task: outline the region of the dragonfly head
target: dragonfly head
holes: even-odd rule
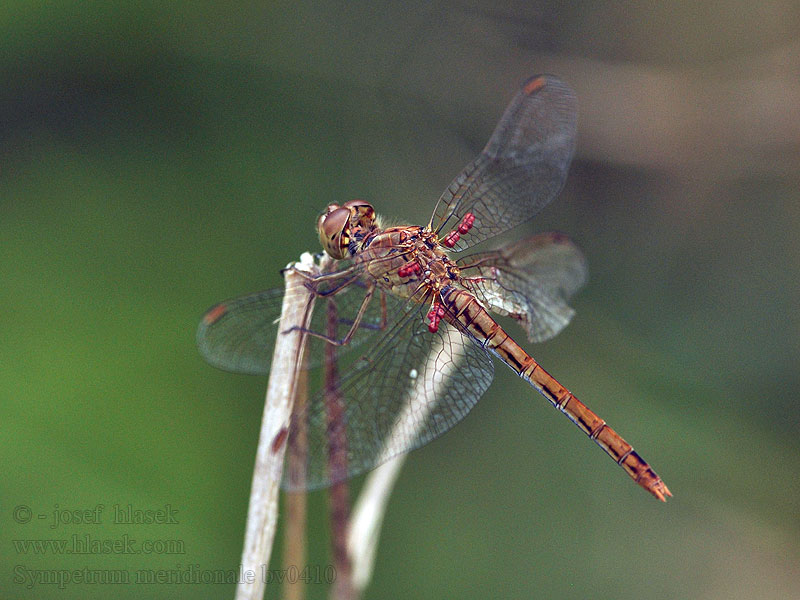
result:
[[[350,200],[341,206],[334,204],[329,205],[324,213],[318,218],[317,229],[321,245],[330,256],[336,259],[343,259],[350,255],[351,244],[357,244],[376,227],[376,219],[374,209],[370,204],[362,200]]]

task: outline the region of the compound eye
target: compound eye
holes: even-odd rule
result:
[[[346,257],[346,252],[349,242],[349,236],[347,232],[350,216],[350,209],[342,207],[335,209],[326,215],[321,216],[318,222],[318,232],[321,244],[328,254],[334,258],[339,259]]]
[[[370,229],[374,226],[376,221],[374,208],[371,204],[363,200],[357,199],[344,202],[343,207],[350,209],[353,215],[353,224],[366,229]]]
[[[355,199],[347,201],[343,205],[343,207],[368,207],[372,208],[371,204],[363,200],[359,199]]]
[[[321,218],[321,229],[327,237],[332,237],[341,233],[348,222],[350,215],[350,211],[345,208],[337,208]]]

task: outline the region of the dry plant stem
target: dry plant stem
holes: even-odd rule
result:
[[[463,354],[463,339],[459,331],[448,325],[442,328],[440,342],[432,347],[428,358],[429,364],[421,371],[428,374],[437,371],[440,375],[429,382],[420,377],[410,392],[403,409],[398,415],[391,433],[384,443],[383,456],[376,461],[381,465],[369,475],[356,503],[350,523],[347,546],[353,569],[353,584],[358,593],[363,592],[371,578],[380,530],[390,494],[405,459],[404,450],[424,425],[428,417],[428,412],[420,409],[412,400],[433,393],[433,398],[440,395],[439,387],[448,380],[453,371],[457,370]],[[450,360],[437,365],[437,359],[446,345],[450,351]]]
[[[279,494],[286,443],[274,444],[275,440],[285,436],[296,392],[297,377],[306,337],[296,329],[287,333],[278,335],[273,356],[252,483],[242,560],[242,572],[247,575],[237,584],[236,600],[262,600],[265,586],[264,571],[269,563],[277,523]],[[292,269],[285,271],[285,296],[278,331],[285,332],[293,327],[306,328],[312,310],[307,310],[313,295],[305,288],[303,276]],[[304,254],[295,268],[310,271],[314,261],[309,254]]]
[[[336,571],[336,579],[331,590],[331,597],[335,600],[352,600],[356,597],[351,578],[351,565],[346,546],[347,533],[349,517],[349,499],[347,477],[347,440],[343,400],[339,386],[339,379],[337,359],[337,346],[328,343],[325,347],[325,400],[327,412],[328,452],[328,465],[332,481],[336,482],[330,487],[328,495],[329,501],[333,564]],[[330,338],[338,339],[338,317],[335,303],[330,301],[327,305],[327,334]]]
[[[371,579],[380,531],[390,495],[400,471],[405,461],[405,455],[401,455],[383,464],[370,473],[361,491],[352,513],[347,544],[352,566],[352,584],[359,593],[363,593]]]
[[[306,567],[306,527],[307,499],[305,491],[285,492],[285,517],[283,562],[284,572],[288,574],[292,568],[300,572]],[[290,435],[287,441],[287,467],[290,473],[296,473],[301,479],[305,479],[305,462],[303,458],[307,452],[307,438],[303,421],[299,419],[296,435]],[[308,373],[306,369],[308,354],[307,347],[303,357],[303,368],[298,375],[296,396],[293,409],[294,414],[298,412],[307,404],[308,388]],[[306,586],[302,579],[293,579],[286,577],[281,595],[286,600],[304,600]]]

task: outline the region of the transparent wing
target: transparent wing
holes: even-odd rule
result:
[[[467,335],[442,322],[437,333],[429,332],[424,314],[428,306],[407,302],[392,296],[387,296],[390,314],[400,315],[396,325],[361,357],[348,365],[346,361],[339,363],[340,378],[334,390],[330,387],[310,397],[308,403],[295,414],[289,429],[289,446],[295,457],[289,460],[283,483],[286,489],[312,489],[323,487],[369,470],[393,457],[423,445],[447,431],[463,418],[490,385],[493,375],[493,363],[486,350]]]
[[[284,295],[284,289],[273,289],[221,302],[208,310],[199,324],[196,337],[199,350],[204,359],[215,367],[232,372],[256,375],[265,375],[269,373]],[[354,279],[334,295],[339,309],[339,320],[345,334],[352,324],[367,292],[365,284],[361,279]],[[373,298],[353,339],[342,349],[343,353],[366,342],[385,326],[386,316],[379,298]],[[315,343],[310,345],[309,366],[313,367],[322,364],[323,347]],[[317,332],[324,332],[324,310],[314,309],[310,329]],[[329,292],[332,284],[327,284]]]
[[[494,251],[475,254],[463,258],[457,262],[462,269],[463,283],[485,306],[499,314],[516,319],[526,331],[530,342],[540,342],[552,338],[568,324],[575,312],[568,304],[569,298],[586,283],[587,275],[586,261],[577,246],[564,234],[552,232],[529,237]]]
[[[476,216],[472,229],[455,244],[454,250],[460,251],[529,220],[553,199],[562,189],[574,150],[577,118],[577,103],[573,92],[567,85],[552,75],[539,75],[526,80],[507,108],[485,148],[450,184],[438,201],[432,219],[432,226],[439,234],[456,227],[467,212]]]

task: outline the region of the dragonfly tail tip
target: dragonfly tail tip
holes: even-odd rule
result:
[[[659,500],[663,502],[667,502],[667,497],[672,497],[673,495],[669,489],[663,481],[659,480],[650,490],[653,495]]]

